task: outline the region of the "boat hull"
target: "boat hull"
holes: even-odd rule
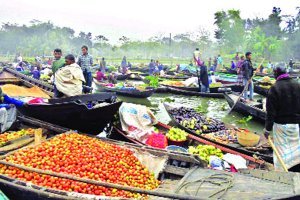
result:
[[[149,89],[145,91],[133,90],[122,90],[106,87],[102,85],[96,81],[94,81],[97,87],[98,91],[114,92],[118,95],[127,96],[127,97],[142,98],[147,98],[153,95],[155,91],[155,89]]]
[[[237,102],[233,110],[235,110],[235,111],[248,116],[249,115],[253,116],[256,119],[262,122],[265,122],[266,118],[266,112],[261,109],[258,108],[254,106],[248,105],[240,101],[238,102]],[[232,107],[233,106],[235,102],[233,98],[228,94],[225,93],[224,96],[230,107]]]
[[[38,105],[27,105],[29,106],[19,108],[19,110],[22,114],[45,121],[51,123],[66,127],[72,129],[91,134],[98,134],[112,121],[114,116],[117,112],[122,102],[113,103],[102,107],[90,109],[84,104],[81,104],[73,102],[69,102],[65,103],[58,104]]]
[[[215,146],[216,145],[221,146],[226,148],[231,149],[236,152],[239,152],[249,156],[258,155],[256,156],[270,163],[273,163],[273,158],[272,154],[263,154],[247,150],[247,149],[241,147],[237,147],[225,144],[212,140],[201,135],[197,134],[193,131],[185,127],[176,121],[170,112],[171,109],[173,109],[166,104],[164,104],[165,108],[167,111],[173,123],[178,127],[193,135],[202,139],[208,141],[213,145]]]

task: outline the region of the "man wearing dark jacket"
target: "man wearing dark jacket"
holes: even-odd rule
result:
[[[267,109],[267,117],[265,127],[265,136],[268,137],[270,132],[273,128],[273,138],[275,146],[283,160],[289,171],[296,171],[300,172],[300,138],[299,134],[300,112],[300,84],[295,80],[289,77],[287,73],[284,65],[280,65],[282,66],[277,66],[274,70],[274,74],[276,79],[276,83],[270,88],[267,98],[266,111]],[[276,171],[282,169],[275,154],[274,157],[274,163]]]
[[[250,93],[249,97],[251,101],[252,99],[253,101],[253,96],[254,88],[253,84],[252,77],[254,73],[254,69],[252,65],[251,59],[252,57],[252,53],[250,52],[245,53],[246,59],[243,63],[242,68],[243,81],[243,85],[246,86],[249,81],[248,88],[245,92],[244,93],[244,97],[246,101],[248,98],[248,90],[249,88]]]
[[[200,74],[201,88],[201,92],[210,92],[209,89],[209,83],[208,76],[207,67],[204,63],[203,61],[203,63],[200,67]]]

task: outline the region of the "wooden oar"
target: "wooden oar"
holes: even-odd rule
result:
[[[288,172],[288,170],[283,160],[274,144],[270,136],[269,135],[268,140],[270,144],[270,145],[275,153],[275,154],[277,157],[281,165],[285,172]]]
[[[231,112],[239,101],[240,101],[240,99],[246,90],[248,90],[248,87],[250,83],[251,82],[253,77],[254,77],[257,72],[257,70],[256,70],[253,75],[246,84],[243,90],[236,101],[235,102],[229,111],[226,115],[230,114]],[[259,65],[257,69],[259,69],[265,59],[263,59],[261,63]]]

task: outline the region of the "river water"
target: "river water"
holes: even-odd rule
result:
[[[227,115],[229,107],[225,99],[219,99],[207,98],[192,96],[187,96],[177,95],[165,93],[166,94],[155,94],[150,97],[146,99],[133,98],[118,96],[119,99],[125,102],[127,102],[144,105],[150,108],[154,113],[158,120],[164,123],[169,124],[171,120],[163,106],[162,102],[164,102],[165,98],[169,98],[174,99],[176,104],[180,104],[184,106],[195,108],[202,104],[202,108],[207,109],[206,115],[210,117],[216,118],[225,122],[225,123],[229,123],[237,126],[241,128],[246,128],[250,130],[258,133],[262,133],[263,128],[263,124],[259,122],[252,120],[245,124],[240,124],[236,122],[246,116],[244,116],[234,111]]]

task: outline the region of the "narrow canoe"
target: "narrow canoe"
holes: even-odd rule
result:
[[[247,115],[247,116],[250,115],[259,120],[263,122],[266,120],[266,113],[262,108],[262,104],[251,104],[243,102],[240,100],[241,101],[237,102],[233,110],[234,110],[237,112]],[[237,100],[238,99],[238,95],[234,94],[226,94],[225,92],[224,96],[230,107],[232,107]]]
[[[48,122],[69,128],[92,134],[98,134],[112,121],[114,116],[117,112],[122,102],[114,102],[116,98],[114,93],[101,93],[97,94],[91,94],[78,96],[74,97],[57,99],[50,100],[50,102],[46,104],[31,104],[23,107],[17,108],[22,114]]]
[[[233,83],[231,84],[223,84],[223,86],[219,87],[210,88],[210,92],[215,93],[229,92],[227,88],[229,88],[234,92],[242,92],[244,88],[245,87],[239,84]],[[197,87],[186,87],[176,86],[161,84],[162,86],[169,87],[182,90],[190,91],[195,92],[199,92],[199,88]]]
[[[198,96],[202,97],[217,98],[224,98],[223,93],[210,93],[196,92],[183,90],[170,87],[166,87],[168,88],[168,92],[174,94],[184,95],[189,96]]]
[[[113,88],[104,86],[104,85],[99,82],[95,80],[94,81],[99,91],[114,92],[118,95],[120,95],[130,97],[141,98],[145,98],[149,97],[154,94],[155,90],[156,89],[150,88],[152,89],[146,89],[145,91],[135,90],[125,90]]]
[[[254,92],[261,95],[266,97],[268,93],[269,89],[264,88],[260,86],[258,85],[260,84],[254,83]]]

